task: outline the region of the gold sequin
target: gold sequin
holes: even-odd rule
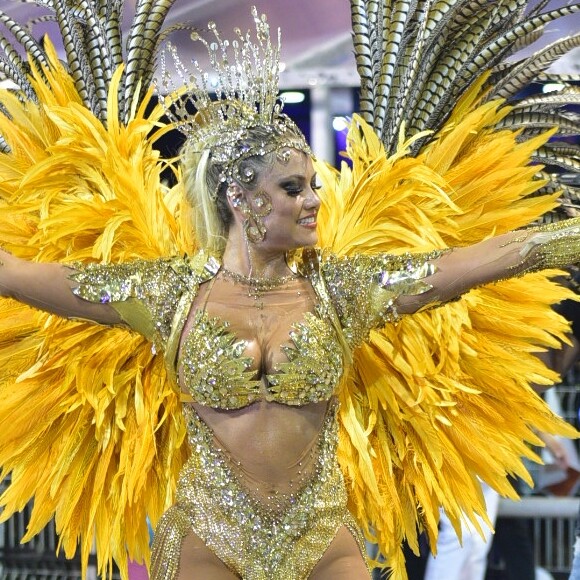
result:
[[[154,260],[137,260],[122,264],[72,264],[73,271],[70,278],[79,285],[72,290],[77,296],[92,302],[111,304],[119,313],[125,323],[152,341],[155,350],[164,351],[167,340],[170,334],[177,306],[184,290],[195,285],[198,277],[194,273],[189,260],[177,258]]]
[[[523,261],[513,268],[519,275],[548,268],[555,268],[567,266],[578,262],[578,257],[580,253],[580,218],[574,218],[560,222],[542,225],[525,230],[522,236],[515,238],[511,243],[523,242],[523,247],[520,253]]]
[[[228,331],[228,325],[215,318],[210,318],[205,311],[197,311],[192,327],[184,342],[182,355],[178,363],[182,369],[183,380],[195,402],[221,409],[236,409],[250,404],[259,399],[262,381],[252,379],[254,372],[246,370],[251,367],[252,359],[243,355],[246,347],[245,341],[236,339],[234,335]]]
[[[329,321],[324,318],[317,308],[317,315],[307,312],[304,322],[295,324],[290,336],[293,344],[282,348],[288,358],[288,362],[276,365],[276,373],[265,375],[266,388],[263,393],[263,381],[252,379],[252,372],[247,370],[251,367],[252,359],[243,355],[246,346],[244,341],[236,340],[235,336],[227,331],[228,326],[216,318],[209,318],[205,312],[197,312],[191,331],[184,342],[179,364],[183,369],[184,381],[195,402],[223,409],[236,409],[250,404],[262,398],[289,405],[300,405],[328,400],[333,394],[343,371],[341,347]]]
[[[429,253],[394,255],[390,254],[358,255],[351,257],[337,257],[333,255],[323,255],[320,269],[334,306],[337,310],[346,337],[351,347],[356,347],[366,340],[371,329],[380,327],[389,322],[395,322],[400,319],[396,309],[396,299],[402,295],[419,295],[433,288],[424,279],[434,273],[436,268],[429,262],[441,256],[444,251],[434,251]]]

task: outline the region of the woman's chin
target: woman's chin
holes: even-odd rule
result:
[[[318,236],[316,230],[314,230],[311,234],[304,239],[304,243],[300,246],[303,247],[312,247],[317,245],[318,241]]]

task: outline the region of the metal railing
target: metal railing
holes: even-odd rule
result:
[[[0,579],[5,580],[81,580],[81,570],[79,558],[70,560],[61,555],[57,555],[58,540],[53,522],[47,526],[29,542],[21,545],[20,540],[25,534],[31,508],[27,506],[23,511],[15,515],[6,522],[0,525]]]
[[[525,518],[531,521],[536,566],[543,568],[556,578],[567,578],[572,564],[576,528],[580,505],[580,497],[558,497],[550,495],[537,496],[538,490],[528,490],[529,495],[516,502],[501,500],[499,508],[499,516]],[[564,384],[556,386],[554,391],[558,396],[562,417],[578,428],[578,409],[580,405],[580,377],[576,368]],[[533,477],[538,478],[540,467],[533,463],[529,468]],[[574,441],[574,446],[578,452],[578,441]]]
[[[575,539],[576,522],[580,505],[580,498],[572,497],[524,497],[521,501],[517,502],[502,499],[499,506],[498,515],[503,517],[527,518],[531,523],[533,545],[534,549],[535,565],[544,569],[555,575],[566,575],[570,572],[573,556],[573,547]],[[491,567],[501,568],[501,561],[494,562],[492,553]]]

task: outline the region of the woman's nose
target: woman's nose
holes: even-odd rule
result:
[[[318,209],[321,203],[319,197],[315,191],[311,188],[309,188],[309,193],[306,198],[304,205],[309,209]]]

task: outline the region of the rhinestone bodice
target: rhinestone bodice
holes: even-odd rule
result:
[[[228,330],[228,324],[215,317],[209,317],[205,311],[196,311],[194,322],[183,343],[177,366],[183,369],[181,375],[183,385],[195,402],[216,408],[235,409],[263,400],[291,405],[301,405],[330,399],[342,374],[343,369],[341,348],[331,324],[324,316],[321,308],[317,307],[314,313],[306,313],[304,321],[295,324],[290,333],[291,344],[280,347],[287,357],[287,362],[275,365],[274,372],[266,374],[258,380],[251,369],[253,361],[251,357],[245,355],[246,343]]]
[[[234,334],[223,319],[194,306],[201,285],[216,278],[221,266],[218,260],[202,252],[193,257],[135,261],[125,264],[75,266],[71,276],[77,284],[74,293],[86,300],[109,303],[117,310],[124,323],[149,339],[155,352],[163,352],[168,372],[177,383],[180,370],[182,387],[190,393],[194,402],[220,409],[238,409],[259,400],[273,401],[289,405],[303,405],[330,399],[337,389],[343,370],[343,353],[362,344],[372,329],[397,319],[396,300],[400,294],[420,294],[431,287],[423,281],[430,271],[429,261],[440,253],[395,256],[386,254],[371,256],[338,257],[315,250],[304,250],[290,266],[315,295],[313,308],[298,314],[275,350],[284,354],[281,360],[263,372],[256,373],[256,361],[247,355],[245,342]],[[193,324],[184,332],[188,317],[194,314]]]
[[[264,494],[263,486],[254,481],[250,482],[240,465],[221,446],[217,447],[214,434],[191,407],[185,406],[188,439],[192,452],[181,473],[176,492],[176,504],[165,513],[156,530],[151,569],[152,577],[175,578],[177,574],[183,537],[193,530],[238,577],[250,580],[304,580],[310,577],[313,569],[342,526],[346,526],[364,555],[364,538],[347,507],[347,492],[336,455],[338,441],[337,400],[332,398],[311,449],[311,467],[287,493]]]

